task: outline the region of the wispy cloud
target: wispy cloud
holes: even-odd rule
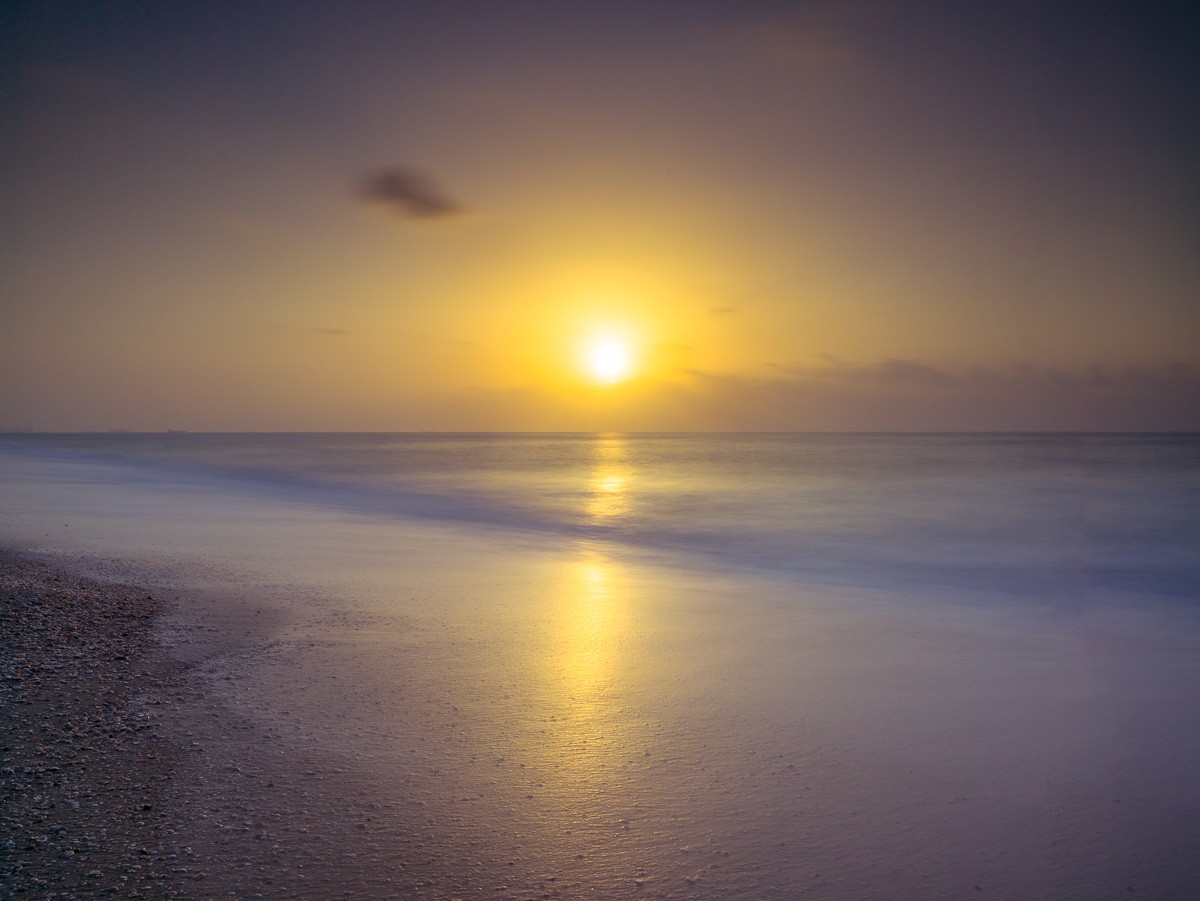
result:
[[[688,378],[669,382],[643,381],[582,406],[577,395],[543,386],[491,391],[483,389],[447,397],[411,413],[411,428],[439,429],[672,431],[677,430],[950,431],[1081,431],[1200,430],[1200,367],[1185,364],[1061,368],[1022,364],[941,369],[912,360],[856,365],[843,362],[762,378],[694,370],[677,370]]]
[[[384,205],[404,218],[427,220],[443,219],[465,213],[465,208],[450,196],[430,177],[412,168],[401,166],[378,169],[364,176],[360,183],[359,194],[366,201]]]
[[[863,365],[849,363],[823,353],[817,357],[823,361],[821,366],[803,368],[799,367],[790,367],[787,372],[799,378],[813,378],[832,381],[870,383],[882,385],[901,385],[906,384],[944,387],[955,384],[958,380],[956,376],[945,371],[914,360],[891,358],[878,363]]]
[[[342,328],[332,327],[317,327],[310,330],[313,332],[319,334],[330,336],[341,336],[349,334],[348,330]]]
[[[1132,365],[1095,365],[1073,368],[1042,366],[1021,361],[999,366],[976,365],[952,369],[938,368],[916,360],[893,358],[870,364],[852,363],[827,354],[817,354],[820,365],[787,367],[787,376],[799,383],[863,384],[883,387],[919,386],[956,389],[963,391],[1024,391],[1036,393],[1071,392],[1086,392],[1115,395],[1200,387],[1200,368],[1181,362],[1174,362],[1156,366]]]
[[[871,364],[855,364],[822,355],[818,366],[785,368],[777,378],[755,378],[692,372],[693,406],[715,413],[722,427],[839,430],[1191,430],[1200,427],[1200,367],[1183,363],[1063,368],[1022,363],[942,369],[914,360],[893,359]]]
[[[866,71],[871,66],[862,44],[862,34],[876,23],[885,7],[874,0],[817,0],[789,13],[754,18],[739,25],[735,30],[735,39],[745,50],[782,68],[799,70],[809,74],[819,73],[828,76],[843,76]]]

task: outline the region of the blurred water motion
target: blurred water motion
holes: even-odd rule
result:
[[[1200,507],[1200,439],[1195,435],[1012,434],[908,435],[769,434],[719,435],[18,435],[0,436],[0,460],[17,484],[27,484],[48,466],[59,467],[56,480],[75,479],[71,467],[86,466],[88,481],[105,481],[124,503],[135,486],[188,486],[193,494],[224,492],[396,520],[493,526],[555,542],[585,538],[619,556],[627,549],[688,557],[690,566],[747,569],[792,578],[815,578],[850,585],[996,591],[1028,598],[1115,591],[1195,602],[1200,581]],[[8,505],[20,504],[20,492],[9,491]]]
[[[627,513],[630,505],[630,483],[634,474],[628,458],[627,440],[619,436],[604,436],[596,440],[593,449],[593,459],[588,486],[588,493],[585,508],[590,520],[599,524]]]
[[[263,869],[296,884],[289,897],[322,897],[310,875],[369,897],[483,897],[638,897],[774,898],[961,897],[980,884],[994,897],[1106,897],[1133,884],[1144,897],[1188,897],[1179,887],[1195,884],[1195,769],[1186,753],[1200,734],[1195,704],[1200,463],[1196,436],[411,436],[200,436],[11,436],[0,439],[1,530],[18,544],[145,560],[205,589],[225,581],[233,601],[193,625],[204,632],[251,599],[273,598],[287,624],[252,653],[213,658],[210,679],[222,710],[236,710],[252,727],[229,729],[218,714],[209,753],[278,768],[255,804],[262,818],[303,825],[304,871],[264,858]],[[197,810],[245,812],[249,780],[226,778],[197,782]],[[196,817],[188,842],[249,843]],[[248,871],[226,867],[232,885]]]

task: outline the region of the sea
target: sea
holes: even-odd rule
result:
[[[9,483],[28,479],[146,493],[174,488],[280,501],[380,519],[506,532],[549,543],[588,542],[618,551],[652,555],[694,569],[742,570],[750,574],[897,589],[971,590],[1044,600],[1127,593],[1131,598],[1194,603],[1200,595],[1200,435],[1192,434],[310,434],[109,434],[7,435],[0,442]]]
[[[1200,434],[199,434],[13,434],[0,436],[0,543],[101,575],[154,584],[176,599],[161,638],[190,661],[207,699],[178,705],[176,725],[199,747],[193,777],[180,773],[180,804],[195,810],[193,843],[219,859],[213,885],[251,897],[246,872],[272,879],[266,897],[327,897],[334,886],[363,896],[593,898],[1130,897],[1187,898],[1200,889],[1200,704]],[[272,857],[196,824],[242,818],[251,832],[273,817]],[[262,771],[255,791],[204,777],[219,766]]]

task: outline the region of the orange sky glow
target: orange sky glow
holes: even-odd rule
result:
[[[1200,305],[1193,117],[1197,70],[1180,22],[1121,6],[1048,10],[1039,4],[816,4],[429,4],[134,10],[107,3],[53,4],[60,15],[29,6],[9,32],[3,122],[15,139],[5,153],[0,428],[190,430],[1200,429]]]

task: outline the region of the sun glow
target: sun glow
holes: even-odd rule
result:
[[[632,371],[632,354],[629,342],[618,337],[610,335],[594,337],[587,341],[583,349],[583,365],[593,380],[603,384],[609,384],[621,381],[629,377]]]

